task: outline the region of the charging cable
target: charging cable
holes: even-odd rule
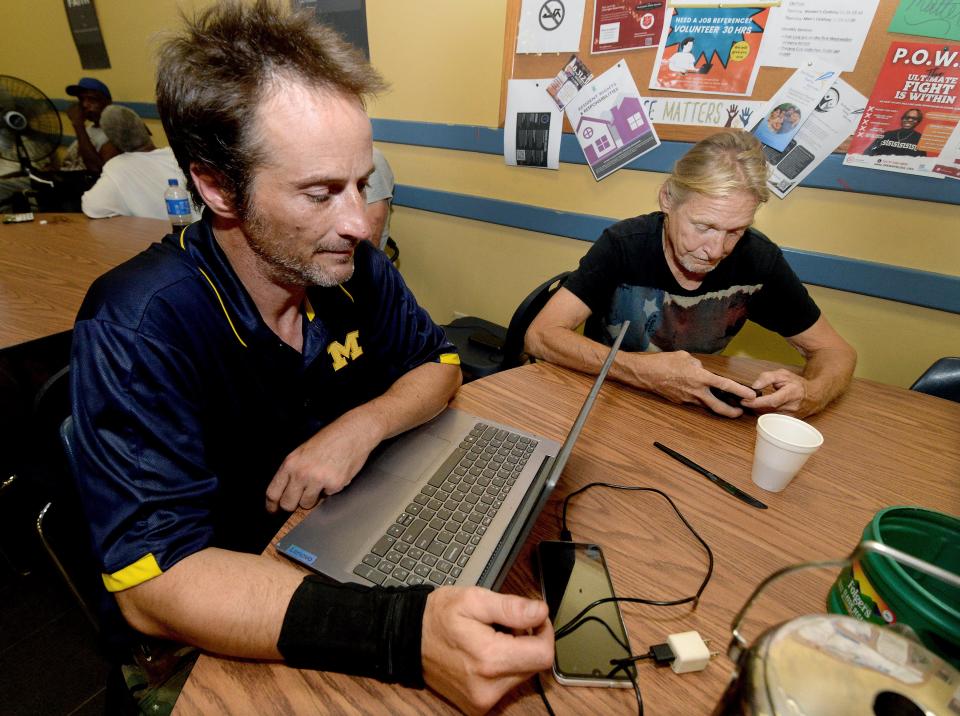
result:
[[[578,495],[594,487],[656,493],[666,500],[687,529],[700,543],[706,552],[708,563],[705,576],[694,595],[672,600],[657,600],[635,597],[608,597],[596,600],[585,607],[575,616],[555,631],[555,639],[563,638],[586,623],[598,619],[587,615],[592,610],[603,603],[616,602],[636,603],[654,606],[674,606],[691,602],[695,610],[700,598],[711,578],[714,566],[714,557],[710,547],[685,517],[670,497],[660,489],[600,482],[592,482],[567,495],[563,500],[560,529],[560,538],[564,541],[572,541],[572,535],[567,526],[567,512],[570,501]],[[686,673],[703,670],[709,662],[711,654],[705,642],[696,631],[668,635],[667,643],[652,645],[645,654],[611,660],[612,674],[622,670],[627,674],[635,691],[639,716],[644,716],[643,700],[637,679],[629,667],[639,661],[650,659],[660,666],[669,664],[675,673]],[[541,697],[548,713],[552,716],[553,712],[538,674],[535,680],[535,688]]]

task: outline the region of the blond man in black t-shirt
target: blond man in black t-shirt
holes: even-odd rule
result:
[[[659,192],[660,211],[621,222],[607,229],[532,324],[526,336],[526,350],[534,356],[588,373],[597,372],[620,325],[628,318],[632,324],[610,374],[621,382],[659,394],[674,402],[698,403],[728,418],[740,416],[742,409],[720,401],[711,388],[739,395],[742,407],[759,412],[780,412],[802,417],[818,412],[848,387],[856,362],[855,350],[832,328],[785,260],[779,248],[752,226],[757,208],[768,199],[766,162],[757,138],[742,131],[726,131],[700,141],[679,161]],[[784,336],[806,360],[801,376],[784,369],[760,373],[751,388],[773,390],[759,398],[752,389],[706,370],[690,352],[713,353],[721,351],[749,319]],[[574,330],[586,320],[587,329],[585,338]]]

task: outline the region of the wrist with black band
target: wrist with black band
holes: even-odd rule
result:
[[[332,584],[315,575],[306,576],[293,595],[287,608],[277,646],[288,665],[298,668],[308,668],[376,678],[380,680],[420,688],[424,686],[421,662],[421,635],[423,614],[431,587],[373,588],[350,584]]]

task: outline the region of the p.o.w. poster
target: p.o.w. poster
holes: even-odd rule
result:
[[[844,160],[844,164],[877,169],[942,177],[933,171],[939,156],[960,118],[960,45],[946,45],[942,43],[912,43],[894,42],[890,46],[883,66]]]

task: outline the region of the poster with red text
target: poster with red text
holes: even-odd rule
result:
[[[942,43],[915,43],[895,42],[890,45],[885,61],[850,145],[843,164],[883,170],[942,177],[933,171],[940,154],[960,119],[960,45],[946,45]]]
[[[750,95],[759,67],[757,62],[761,42],[769,13],[769,7],[691,8],[670,7],[667,12],[649,87],[656,90],[734,95]]]
[[[656,47],[661,34],[666,1],[652,2],[631,2],[623,0],[596,0],[594,10],[591,54],[598,54]]]

